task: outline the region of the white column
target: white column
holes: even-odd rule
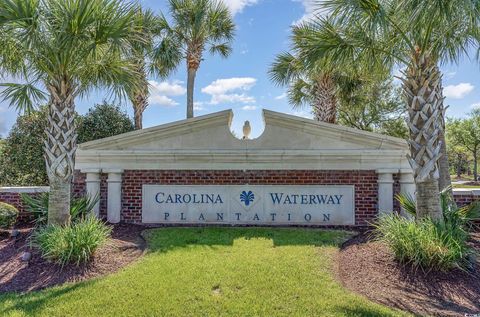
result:
[[[121,218],[122,198],[122,170],[104,170],[104,172],[108,172],[108,177],[107,181],[108,185],[107,202],[107,221],[111,223],[116,223],[120,222]]]
[[[393,173],[390,171],[377,171],[378,175],[378,210],[379,214],[384,213],[391,213],[393,210]]]
[[[415,198],[416,186],[414,181],[413,174],[411,170],[407,171],[400,171],[400,191],[402,194],[406,194],[414,198]],[[404,216],[408,216],[406,212],[402,209],[400,213]]]
[[[89,170],[85,171],[81,171],[86,173],[86,194],[92,199],[96,197],[100,198],[100,170]],[[93,211],[95,215],[95,216],[99,217],[100,207],[100,200],[99,198],[97,202],[94,206]]]

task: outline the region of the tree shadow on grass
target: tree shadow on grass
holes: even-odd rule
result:
[[[6,316],[13,313],[18,313],[23,316],[24,315],[34,316],[42,311],[49,305],[51,305],[51,301],[59,296],[61,296],[82,288],[86,287],[95,282],[96,281],[89,281],[81,283],[70,284],[54,289],[50,289],[33,293],[22,294],[14,293],[10,293],[0,296],[0,316]],[[10,300],[13,304],[9,305]]]
[[[315,229],[307,228],[274,228],[252,227],[201,227],[197,228],[158,228],[145,230],[142,234],[146,241],[150,252],[165,252],[193,245],[216,246],[232,246],[235,240],[242,239],[248,240],[253,239],[263,239],[272,241],[274,247],[287,246],[323,246],[338,247],[352,236],[351,232],[336,230]]]

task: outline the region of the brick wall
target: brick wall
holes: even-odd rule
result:
[[[15,191],[9,192],[11,191],[1,191],[0,194],[0,202],[4,202],[10,204],[14,206],[19,210],[19,214],[18,221],[21,222],[28,222],[34,219],[33,218],[31,214],[32,213],[27,212],[22,202],[21,195],[19,192]],[[27,193],[25,194],[36,196],[41,195],[41,193],[35,193],[31,192],[33,193]]]
[[[241,185],[245,184],[258,185],[355,185],[355,219],[356,225],[363,226],[375,218],[377,207],[377,174],[373,171],[332,171],[282,170],[272,171],[268,170],[260,171],[223,170],[213,171],[173,171],[151,170],[127,170],[123,172],[122,193],[122,221],[132,223],[140,223],[142,207],[142,184],[154,184],[163,185],[167,184],[178,185]]]

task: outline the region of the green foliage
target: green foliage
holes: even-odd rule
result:
[[[410,264],[414,267],[426,270],[440,270],[445,271],[456,267],[461,268],[467,268],[470,264],[468,257],[475,252],[467,243],[469,236],[468,232],[473,225],[473,220],[480,218],[480,203],[475,203],[462,207],[456,207],[446,189],[440,196],[444,219],[444,223],[437,223],[427,218],[415,221],[416,207],[414,197],[407,195],[397,195],[397,199],[403,209],[413,217],[406,218],[395,215],[382,215],[375,227],[380,241],[385,242],[392,250],[400,262]]]
[[[22,201],[25,206],[27,211],[32,213],[34,216],[34,221],[37,226],[46,225],[48,218],[48,209],[49,193],[42,193],[36,196],[32,196],[27,194],[21,194]],[[86,197],[74,198],[71,201],[70,214],[72,223],[83,220],[91,213],[95,205],[99,200],[98,196],[93,197],[85,196]]]
[[[404,121],[405,109],[399,89],[393,86],[392,80],[385,80],[380,78],[376,79],[359,81],[357,85],[355,85],[349,89],[340,90],[339,97],[340,102],[338,123],[344,125],[363,130],[375,132],[406,139],[408,135],[407,127]]]
[[[88,110],[87,114],[79,118],[78,122],[78,142],[81,143],[116,135],[134,130],[134,125],[132,121],[125,112],[122,112],[119,106],[104,102],[103,104],[98,104]]]
[[[464,235],[464,231],[452,227],[444,228],[438,225],[429,219],[424,219],[419,221],[395,215],[383,215],[375,225],[379,240],[387,244],[401,263],[405,263],[424,270],[436,270],[445,271],[455,268],[466,268],[469,264],[468,257],[473,251],[467,244],[468,235]]]
[[[478,153],[480,150],[480,110],[477,109],[469,113],[468,117],[463,119],[448,119],[446,125],[446,137],[448,141],[450,152],[454,151],[457,159],[460,158],[458,164],[464,163],[461,157],[465,157],[467,153],[473,157],[474,177],[476,180],[478,177],[477,167],[478,161]]]
[[[0,229],[8,229],[12,227],[15,223],[17,219],[19,212],[15,207],[9,204],[2,202],[0,202]]]
[[[30,114],[26,114],[18,117],[9,134],[5,140],[0,155],[0,185],[5,186],[37,186],[46,185],[48,182],[45,165],[43,147],[43,141],[47,124],[48,107],[41,107],[39,111],[35,111]]]
[[[46,172],[43,147],[44,143],[45,133],[48,123],[47,119],[48,113],[48,106],[42,106],[36,111],[18,117],[15,123],[6,139],[2,141],[2,145],[0,151],[0,186],[40,186],[49,184]],[[133,121],[116,105],[104,103],[96,105],[92,108],[83,116],[75,114],[75,118],[78,126],[78,138],[79,142],[84,142],[107,137],[122,133],[128,132],[133,130]]]
[[[64,227],[51,225],[40,228],[34,232],[32,239],[33,245],[39,248],[44,258],[59,264],[63,266],[69,263],[74,263],[78,265],[84,263],[88,262],[96,250],[106,242],[112,230],[93,215]]]
[[[61,96],[51,93],[60,90],[67,95],[60,98],[64,100],[86,94],[90,89],[106,88],[123,97],[125,89],[135,89],[143,79],[135,69],[135,65],[127,55],[138,43],[143,41],[140,31],[135,26],[135,16],[138,6],[118,0],[63,1],[53,0],[5,0],[0,2],[0,32],[2,36],[0,43],[0,73],[17,77],[23,83],[7,84],[7,89],[2,91],[2,95],[20,110],[30,111],[45,95],[37,88],[46,87],[49,93],[47,99],[52,100]]]

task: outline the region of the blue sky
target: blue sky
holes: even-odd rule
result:
[[[194,115],[198,116],[226,109],[233,109],[234,117],[232,128],[238,135],[242,135],[241,128],[245,120],[250,120],[252,127],[252,138],[260,135],[263,130],[262,108],[303,116],[309,116],[308,109],[292,110],[284,96],[285,89],[274,86],[268,79],[267,69],[277,53],[288,49],[290,26],[300,20],[307,19],[313,13],[315,0],[225,0],[232,12],[237,28],[231,56],[226,59],[206,54],[197,75],[195,94],[196,107]],[[144,113],[144,128],[185,118],[186,88],[186,72],[183,62],[180,68],[166,80],[151,79],[151,92],[150,105]],[[446,115],[458,117],[463,116],[476,105],[480,108],[480,87],[479,64],[465,59],[458,65],[443,65],[446,102],[451,105]],[[4,101],[0,106],[0,135],[5,137],[15,120],[16,114],[13,109],[8,109],[8,104]],[[76,110],[84,114],[90,107],[108,97],[108,91],[95,91],[85,98],[76,101]],[[168,16],[167,0],[141,0],[144,6],[149,7],[157,12],[162,11]],[[126,103],[121,106],[132,117],[131,106]]]

